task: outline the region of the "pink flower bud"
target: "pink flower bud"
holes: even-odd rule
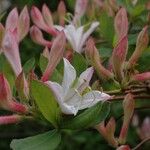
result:
[[[26,36],[29,31],[30,23],[29,12],[28,14],[27,6],[25,6],[21,13],[20,13],[18,25],[18,32],[19,36],[18,34],[19,38],[18,36],[19,41],[20,41]]]
[[[45,3],[42,8],[42,13],[44,20],[49,27],[53,27],[53,19],[51,13],[51,12]]]
[[[52,44],[52,43],[44,39],[43,35],[40,29],[35,26],[32,26],[30,30],[30,33],[32,40],[36,43],[50,48]]]
[[[9,14],[6,21],[6,27],[5,25],[6,29],[6,30],[10,30],[12,33],[16,28],[17,30],[18,24],[18,18],[19,20],[17,8],[14,8]]]
[[[121,144],[125,144],[128,131],[128,126],[129,128],[130,121],[134,112],[135,104],[135,102],[133,98],[133,95],[129,93],[129,94],[126,95],[124,100],[123,102],[124,116],[123,123],[120,134],[119,139],[119,143]]]
[[[73,21],[76,25],[80,20],[80,19],[84,14],[86,10],[88,2],[88,0],[78,0],[76,1],[75,10],[74,19]]]
[[[107,140],[110,145],[114,147],[117,147],[118,145],[117,139],[115,138],[114,133],[115,135],[116,124],[115,120],[112,116],[112,119],[111,117],[106,126]]]
[[[65,50],[65,54],[64,57],[68,60],[70,61],[68,62],[71,62],[73,58],[73,51],[71,50],[67,50],[66,52]]]
[[[128,40],[126,36],[122,39],[121,39],[117,46],[114,48],[112,55],[112,62],[113,70],[116,76],[116,79],[121,82],[124,76],[123,71],[123,69],[127,53],[128,47]]]
[[[136,44],[136,48],[134,52],[130,58],[128,62],[128,66],[126,67],[130,68],[133,67],[138,60],[140,56],[141,56],[143,51],[148,45],[149,40],[148,31],[148,26],[145,26],[139,34],[137,40]]]
[[[137,74],[133,76],[133,80],[138,81],[143,81],[150,80],[150,72],[144,72],[146,73]]]
[[[86,44],[86,55],[88,58],[92,66],[94,66],[94,67],[97,72],[99,76],[104,78],[107,79],[113,78],[113,74],[108,70],[102,66],[104,65],[101,64],[101,62],[98,50],[97,49],[95,46],[95,44],[92,38],[88,40]]]
[[[117,150],[131,150],[131,148],[127,145],[123,145],[119,147],[118,146]]]
[[[21,72],[17,78],[15,84],[16,82],[16,86],[18,93],[18,94],[20,98],[21,99],[25,99],[25,100],[29,99],[29,89],[27,79],[26,81],[25,76],[23,72]]]
[[[49,61],[46,69],[43,75],[41,80],[44,82],[48,80],[51,76],[55,68],[61,59],[62,59],[63,55],[66,42],[66,40],[65,36],[63,32],[61,32],[56,38],[53,42],[53,44],[50,52]]]
[[[14,124],[18,123],[23,119],[22,116],[18,115],[11,115],[7,116],[0,116],[0,125]]]
[[[55,37],[57,33],[55,29],[51,27],[48,26],[44,20],[44,19],[41,13],[37,7],[33,6],[31,10],[31,16],[33,21],[35,25],[39,27],[41,29],[47,32],[48,33],[54,35]]]
[[[6,57],[8,61],[11,65],[13,70],[17,77],[20,73],[21,73],[22,69],[20,57],[19,52],[18,43],[17,36],[16,38],[17,33],[15,32],[16,31],[12,32],[9,30],[8,29],[5,33],[4,38],[2,43],[2,47],[4,54]]]
[[[65,24],[65,18],[66,12],[66,8],[65,4],[63,0],[61,0],[59,3],[57,11],[58,11],[59,23],[60,25],[64,26]]]
[[[127,36],[128,30],[128,22],[127,13],[125,8],[121,8],[118,12],[115,18],[115,23],[114,21],[115,30],[117,35],[117,39],[118,43],[124,36]]]
[[[7,110],[15,112],[24,113],[28,113],[28,109],[27,106],[21,104],[15,101],[13,97],[12,98],[12,93],[10,87],[10,86],[7,80],[2,73],[1,75],[0,73],[0,107]]]
[[[143,139],[150,137],[150,117],[146,117],[143,121],[142,125],[140,129],[140,138]]]

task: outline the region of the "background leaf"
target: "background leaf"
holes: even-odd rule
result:
[[[29,137],[22,139],[15,139],[11,142],[10,147],[14,150],[52,150],[56,149],[56,148],[59,144],[61,140],[61,136],[60,133],[55,130],[54,130],[41,134],[35,136]]]

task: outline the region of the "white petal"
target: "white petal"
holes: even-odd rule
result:
[[[76,45],[76,49],[73,50],[79,53],[81,53],[81,49],[83,45],[80,45],[82,39],[83,33],[83,31],[84,27],[82,26],[78,28],[77,28],[75,33],[74,36]]]
[[[87,39],[94,30],[99,26],[99,22],[93,22],[90,27],[86,32],[87,33],[84,33],[80,46],[81,44],[83,46],[85,43]],[[83,51],[82,47],[81,49],[81,53]]]
[[[55,82],[54,82],[49,81],[45,82],[48,86],[54,93],[56,97],[58,103],[61,104],[63,103],[63,90],[61,86],[57,83]]]
[[[76,115],[78,111],[78,110],[75,106],[66,104],[67,103],[62,103],[64,104],[60,105],[61,111],[65,114],[72,114]]]
[[[67,93],[67,92],[73,83],[76,78],[76,72],[74,68],[67,59],[64,58],[64,76],[62,84],[64,95],[68,94]]]
[[[91,107],[93,106],[100,101],[105,101],[111,97],[107,94],[99,91],[92,91],[90,92],[89,92],[84,95],[83,96],[83,100],[82,98],[81,104],[79,108],[79,110]]]
[[[64,29],[65,28],[59,25],[54,25],[54,29],[55,28],[59,31],[63,31]]]
[[[88,86],[91,79],[94,71],[93,67],[89,67],[91,68],[86,69],[80,76],[78,80],[77,85],[75,86],[78,90],[80,93]]]
[[[75,27],[71,24],[67,26],[66,27],[64,31],[65,34],[67,39],[70,43],[72,47],[74,50],[77,49],[76,45],[77,47],[75,37],[76,31]]]

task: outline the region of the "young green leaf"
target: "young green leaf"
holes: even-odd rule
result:
[[[50,89],[49,87],[48,87],[43,83],[39,81],[35,80],[34,79],[31,83],[31,89],[32,95],[35,101],[44,117],[56,127],[58,126],[59,119],[60,115],[60,110],[58,106],[57,101],[56,102],[55,97],[53,93]]]
[[[30,72],[33,68],[35,64],[35,58],[33,57],[30,59],[24,64],[23,69],[25,73],[29,73],[29,70]]]
[[[64,122],[62,126],[62,128],[66,129],[70,129],[74,130],[86,128],[91,127],[97,124],[106,119],[107,115],[109,114],[110,108],[110,104],[107,102],[103,102],[105,103],[99,103],[90,108],[86,110],[82,113],[72,119],[67,120],[65,121],[64,119]]]
[[[52,150],[56,149],[56,148],[59,144],[61,140],[61,136],[60,133],[55,130],[54,130],[41,134],[35,136],[29,137],[22,139],[15,139],[11,142],[10,147],[14,150]]]

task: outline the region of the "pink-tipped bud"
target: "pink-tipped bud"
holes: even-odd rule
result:
[[[16,86],[18,94],[20,98],[21,99],[28,100],[29,98],[29,89],[27,79],[26,81],[25,76],[23,72],[21,72],[17,78],[15,84],[16,82]]]
[[[5,33],[5,35],[2,43],[2,47],[4,54],[8,61],[10,63],[15,74],[17,76],[21,73],[22,69],[22,67],[20,57],[18,43],[17,36],[16,38],[17,33],[15,32],[16,31],[12,32],[9,30],[8,29]]]
[[[150,137],[150,129],[149,131],[150,127],[150,117],[146,117],[143,121],[142,125],[139,132],[141,140],[142,139],[144,139]]]
[[[52,43],[44,39],[43,35],[40,29],[35,26],[32,26],[30,30],[30,33],[32,40],[36,43],[50,48],[52,44]]]
[[[5,25],[6,29],[6,30],[10,30],[12,33],[18,26],[18,18],[19,20],[17,8],[14,8],[9,14],[6,21],[6,27]]]
[[[60,33],[55,39],[53,42],[53,44],[50,52],[49,61],[46,69],[43,75],[41,80],[44,81],[42,82],[48,81],[48,80],[51,76],[55,68],[60,61],[62,59],[66,43],[66,39],[64,34],[65,33],[61,32]]]
[[[114,48],[112,56],[112,62],[113,70],[115,74],[116,78],[119,82],[121,82],[124,76],[123,71],[123,69],[127,53],[128,47],[128,40],[126,36],[121,40],[120,41],[116,47]]]
[[[76,25],[80,20],[83,15],[84,15],[88,4],[88,0],[78,0],[76,1],[75,10],[74,19],[73,21]]]
[[[105,78],[103,79],[108,79],[113,78],[113,76],[111,72],[105,68],[103,66],[101,63],[100,56],[98,51],[96,47],[95,48],[95,44],[92,38],[91,38],[87,41],[86,46],[86,55],[90,62],[93,67],[94,65],[94,67],[97,72],[97,73],[99,76]]]
[[[128,62],[128,68],[130,68],[134,66],[138,60],[140,56],[141,56],[143,51],[148,45],[149,41],[148,30],[148,26],[145,26],[139,34],[137,40],[136,44],[136,48],[134,52],[130,58]]]
[[[133,115],[135,106],[135,102],[133,98],[133,95],[129,93],[129,94],[126,95],[124,100],[123,102],[124,116],[123,123],[119,137],[119,143],[121,144],[125,144],[127,135],[130,122]]]
[[[28,113],[28,109],[25,105],[19,104],[21,103],[16,102],[12,96],[12,92],[11,91],[10,86],[7,80],[2,73],[1,75],[0,73],[0,107],[7,110],[15,112],[24,113]]]
[[[104,121],[100,123],[94,127],[105,139],[106,141],[107,139],[107,134]]]
[[[54,35],[55,37],[57,33],[55,29],[48,26],[44,20],[44,19],[40,11],[37,7],[33,6],[31,10],[31,16],[33,21],[35,25],[39,27],[41,29],[47,32],[48,33]]]
[[[127,36],[128,30],[128,22],[127,13],[125,8],[121,8],[118,12],[115,18],[114,24],[117,37],[117,41],[121,40],[124,36]]]
[[[18,32],[19,36],[18,34],[19,38],[18,36],[19,41],[20,41],[26,36],[29,31],[30,23],[30,19],[27,7],[26,5],[23,10],[21,12],[19,17]]]
[[[42,14],[44,19],[46,23],[49,27],[53,26],[53,20],[50,9],[48,7],[45,3],[42,8]]]
[[[18,115],[11,115],[7,116],[0,116],[0,125],[14,124],[18,123],[22,120],[22,116]]]
[[[131,150],[131,148],[127,145],[123,145],[119,147],[118,146],[117,150]]]
[[[8,82],[6,78],[5,78],[3,74],[0,74],[0,106],[5,105],[6,101],[12,98],[12,95],[10,87]]]
[[[118,145],[117,139],[115,138],[114,133],[115,135],[116,124],[115,120],[112,116],[112,119],[111,117],[106,126],[107,137],[107,140],[110,145],[114,147],[117,147]]]
[[[66,8],[65,4],[63,0],[61,0],[59,3],[57,11],[58,13],[59,20],[59,24],[63,26],[65,25],[65,18],[66,12]]]
[[[143,73],[134,75],[133,78],[133,80],[138,81],[143,81],[150,80],[150,72],[145,72]]]

